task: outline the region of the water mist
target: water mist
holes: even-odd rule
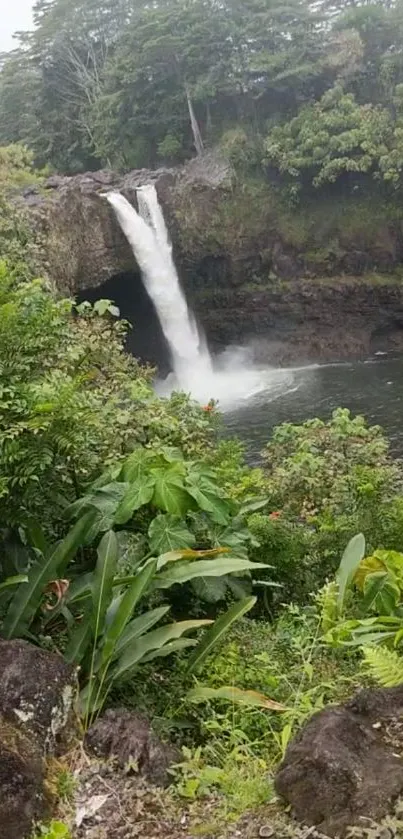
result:
[[[141,271],[144,286],[153,302],[170,351],[173,371],[165,380],[157,383],[157,389],[163,395],[179,389],[190,393],[198,401],[206,404],[211,398],[219,400],[220,407],[224,410],[236,407],[239,403],[263,391],[277,390],[281,381],[281,390],[288,389],[292,375],[284,372],[255,368],[245,350],[228,350],[213,361],[208,350],[204,336],[187,304],[173,260],[171,243],[154,185],[145,185],[137,190],[139,213],[120,193],[114,192],[107,194],[106,198],[112,206],[122,229],[130,244]]]

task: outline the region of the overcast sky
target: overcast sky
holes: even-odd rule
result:
[[[31,28],[32,24],[32,8],[33,0],[0,0],[0,52],[12,49],[16,46],[16,42],[12,38],[13,33],[18,30],[23,30]]]

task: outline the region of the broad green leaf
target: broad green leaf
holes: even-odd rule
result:
[[[91,588],[92,596],[91,624],[95,640],[103,629],[105,616],[110,602],[112,598],[113,583],[117,568],[118,552],[118,546],[116,535],[113,531],[108,531],[103,537],[98,548],[98,557],[93,576]]]
[[[92,492],[97,489],[101,488],[111,483],[115,482],[118,478],[121,472],[121,464],[110,466],[92,483],[90,488]]]
[[[91,505],[90,501],[91,495],[85,495],[66,507],[63,513],[64,518],[68,520],[72,520],[82,515],[90,509]]]
[[[233,623],[249,611],[255,605],[257,598],[252,596],[239,601],[232,606],[214,622],[213,626],[206,632],[189,660],[189,671],[193,672],[198,669],[211,652],[214,647],[228,630]]]
[[[191,500],[189,495],[184,486],[184,478],[182,464],[178,463],[174,463],[169,468],[157,468],[152,470],[152,473],[155,477],[155,487],[152,501],[156,507],[169,513],[176,515],[183,516],[191,505]]]
[[[210,479],[210,474],[204,470],[192,470],[188,475],[187,484],[187,488],[189,493],[197,503],[201,510],[208,512],[213,520],[219,524],[226,525],[228,521],[230,509],[230,504],[223,497],[222,491],[214,481]],[[215,477],[213,473],[212,477]]]
[[[155,453],[142,447],[139,447],[134,449],[123,465],[121,473],[123,480],[132,483],[135,481],[141,480],[149,470],[151,464],[155,457]]]
[[[187,489],[189,493],[196,502],[200,509],[209,513],[215,522],[223,525],[227,524],[229,516],[229,504],[221,498],[214,492],[209,492],[196,486],[189,486]]]
[[[88,512],[76,522],[63,541],[59,542],[48,556],[42,558],[40,562],[36,562],[31,568],[28,574],[28,583],[19,587],[11,602],[5,619],[3,623],[2,632],[3,637],[7,639],[23,636],[34,617],[39,606],[45,586],[51,580],[62,574],[65,567],[85,539],[86,532],[91,525],[95,514],[93,510]]]
[[[198,599],[204,602],[213,604],[225,599],[227,591],[227,580],[231,579],[226,575],[219,577],[197,577],[191,581],[192,589]]]
[[[66,509],[64,515],[69,519],[74,518],[91,508],[97,508],[101,522],[98,532],[109,529],[117,508],[130,485],[122,482],[113,481],[80,498]],[[108,525],[104,524],[109,521]]]
[[[103,665],[109,660],[112,655],[116,645],[129,621],[138,602],[148,587],[150,581],[154,575],[156,570],[156,561],[154,564],[147,565],[143,570],[139,572],[135,580],[123,595],[120,604],[112,621],[106,631],[103,644],[101,658],[101,665]]]
[[[357,534],[349,542],[343,554],[337,574],[337,580],[339,589],[338,594],[337,604],[339,615],[342,614],[345,601],[346,593],[351,584],[358,567],[362,560],[365,554],[365,539],[363,534]]]
[[[199,551],[190,549],[186,549],[168,552],[159,556],[157,560],[157,570],[159,570],[169,563],[187,559],[192,559],[199,560],[208,557],[216,557],[220,555],[229,553],[229,548],[213,548],[211,549],[203,550]],[[146,561],[145,565],[152,563],[156,557],[152,557]]]
[[[157,588],[167,588],[173,585],[186,582],[197,577],[221,576],[233,573],[239,573],[256,570],[260,568],[267,568],[266,564],[252,562],[248,560],[229,557],[212,560],[204,560],[197,562],[185,562],[170,566],[160,574],[157,575],[154,583]]]
[[[130,486],[127,482],[113,482],[96,490],[90,497],[92,506],[99,510],[99,512],[105,515],[110,515],[115,512]]]
[[[149,611],[130,621],[126,627],[125,630],[117,641],[115,651],[120,654],[136,639],[142,635],[143,635],[163,617],[169,610],[171,606],[161,606]]]
[[[28,575],[14,575],[16,576],[9,577],[4,581],[0,585],[0,591],[12,586],[17,585],[28,582]]]
[[[166,625],[144,635],[133,642],[124,652],[117,662],[112,674],[112,678],[114,681],[129,673],[143,658],[144,656],[154,650],[160,649],[167,643],[180,637],[187,632],[211,624],[211,620],[189,620]]]
[[[135,510],[150,502],[153,496],[155,483],[155,478],[151,475],[140,478],[130,485],[119,505],[114,516],[114,522],[117,524],[123,524],[130,520]]]
[[[184,459],[182,451],[175,447],[171,447],[165,446],[160,449],[160,451],[165,460],[170,463],[174,462],[183,461]]]
[[[251,690],[243,690],[236,687],[228,686],[223,686],[216,689],[200,685],[190,691],[186,698],[189,701],[197,703],[216,699],[228,701],[232,703],[238,703],[254,707],[258,707],[266,710],[283,712],[287,710],[285,706],[271,699],[265,695],[259,692]]]
[[[364,557],[360,563],[354,576],[354,583],[362,592],[364,589],[365,580],[368,575],[378,571],[387,571],[387,566],[374,555]]]
[[[386,571],[377,571],[366,575],[364,582],[364,591],[363,606],[366,611],[374,610],[383,615],[393,615],[400,598],[400,590],[393,573]]]
[[[170,514],[159,514],[151,523],[148,531],[150,547],[151,552],[157,555],[183,548],[190,548],[195,544],[196,540],[194,536],[189,530],[181,517]]]

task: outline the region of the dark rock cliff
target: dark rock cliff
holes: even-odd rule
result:
[[[357,222],[357,208],[354,204],[354,225],[318,208],[295,217],[280,210],[264,181],[240,182],[227,162],[212,154],[179,168],[154,171],[140,170],[122,176],[106,170],[72,177],[52,176],[41,190],[32,189],[25,192],[24,201],[35,228],[41,232],[45,246],[45,268],[62,294],[85,295],[114,296],[114,278],[120,278],[120,306],[123,315],[130,317],[140,335],[150,314],[141,302],[140,278],[132,253],[102,193],[118,189],[135,205],[137,186],[154,181],[171,232],[177,264],[187,294],[213,346],[252,341],[259,359],[282,363],[362,357],[376,351],[399,350],[403,347],[403,286],[397,273],[403,258],[402,222],[369,213]],[[131,305],[127,307],[121,290],[122,282],[130,286]],[[141,354],[141,344],[132,348]],[[154,342],[162,343],[157,334]],[[148,356],[153,360],[152,346]]]

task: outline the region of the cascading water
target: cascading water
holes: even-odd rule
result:
[[[188,308],[185,298],[182,292],[172,256],[172,250],[162,213],[159,206],[156,192],[154,186],[145,186],[137,190],[140,216],[129,202],[119,193],[108,194],[107,198],[113,207],[121,227],[131,246],[140,267],[145,287],[155,306],[160,323],[170,349],[174,373],[182,389],[190,391],[195,377],[210,376],[212,371],[211,359]]]
[[[137,189],[139,212],[119,193],[113,192],[105,195],[115,212],[120,225],[130,244],[141,271],[144,285],[154,304],[164,334],[170,349],[173,371],[164,382],[157,383],[160,393],[166,394],[177,388],[190,393],[202,403],[212,398],[219,400],[221,408],[225,410],[234,407],[242,401],[260,392],[271,389],[273,398],[280,387],[280,391],[288,390],[293,377],[283,371],[258,369],[252,365],[244,350],[229,349],[213,362],[204,339],[188,306],[182,291],[172,255],[172,247],[154,185],[146,185]]]

